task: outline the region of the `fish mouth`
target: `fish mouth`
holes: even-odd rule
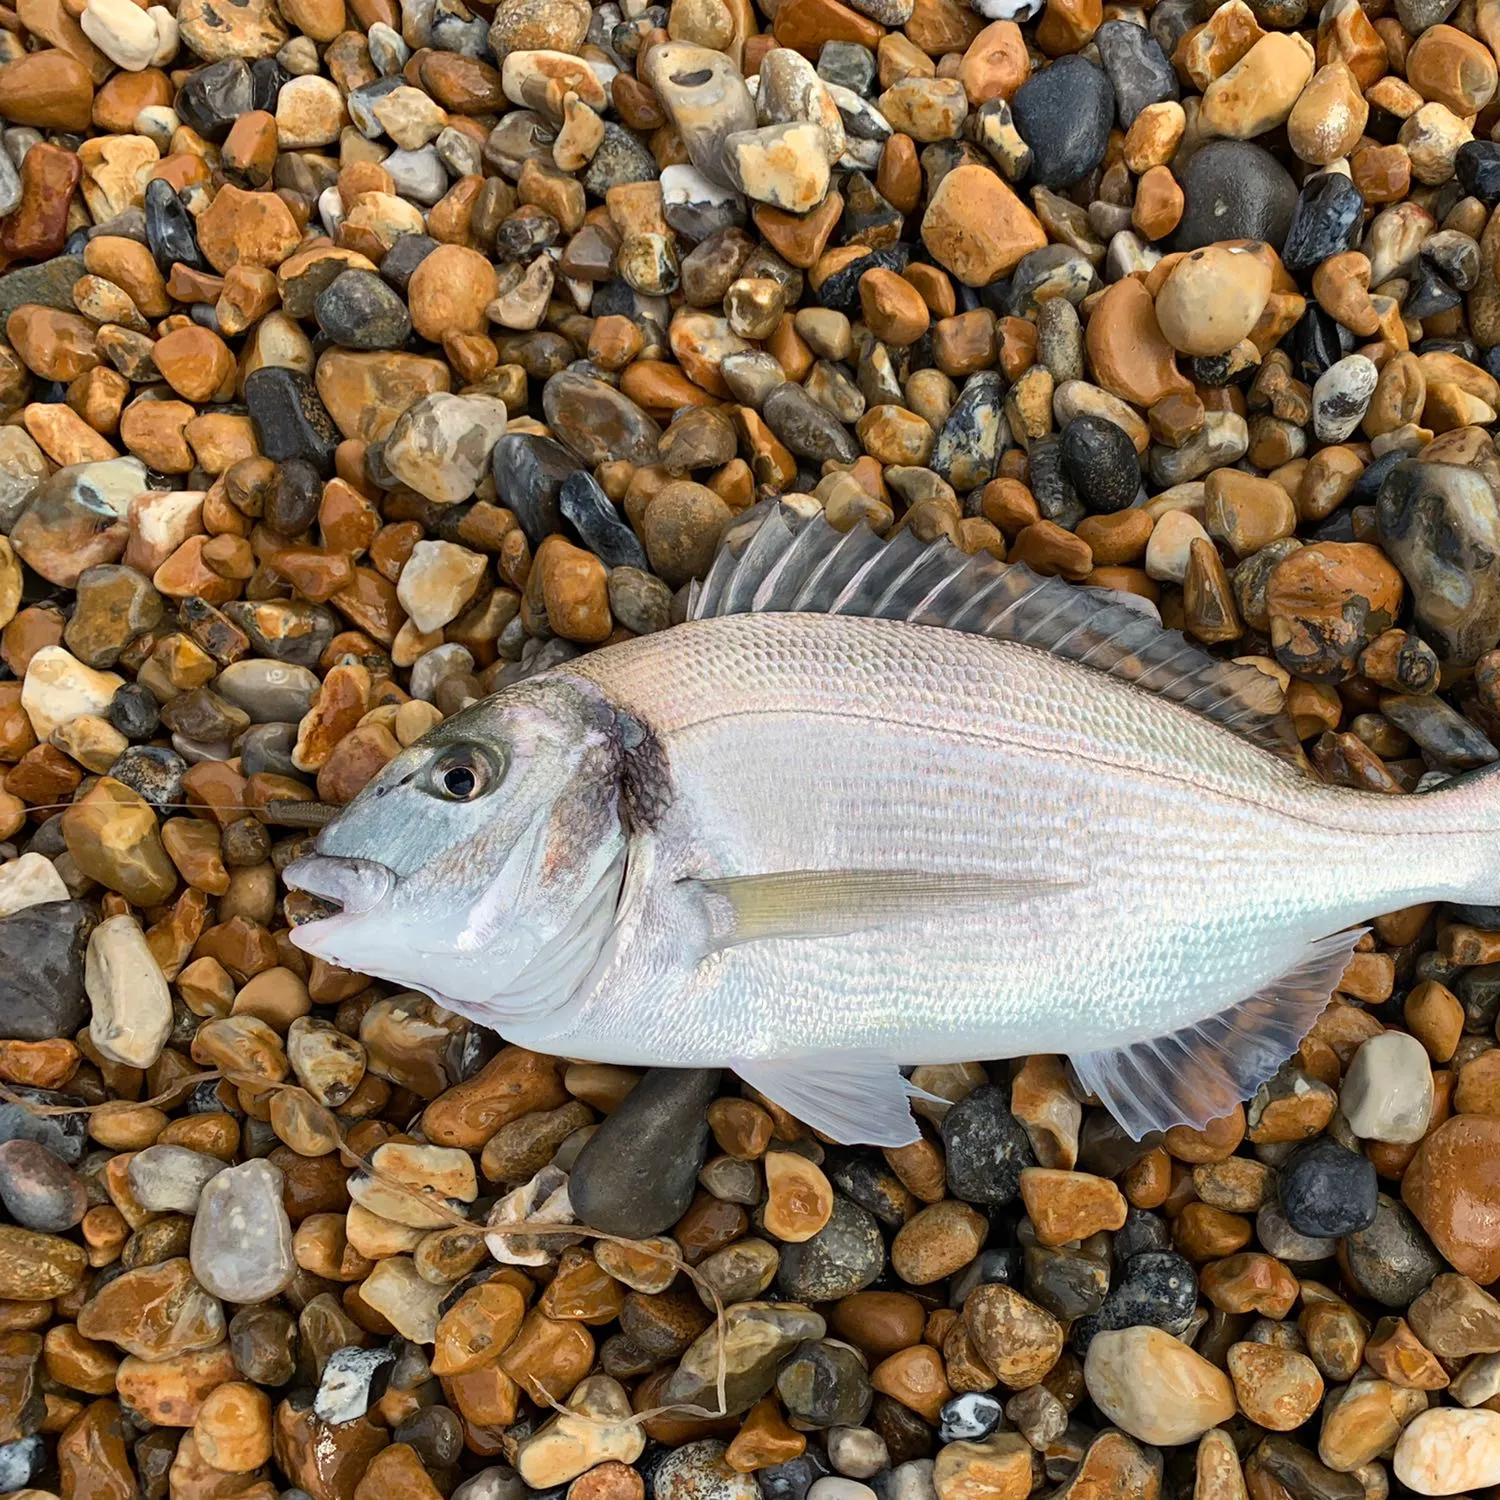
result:
[[[285,869],[284,878],[288,888],[311,898],[293,918],[292,926],[320,925],[355,919],[375,909],[395,886],[395,874],[390,868],[378,862],[350,857],[313,854],[295,861]]]

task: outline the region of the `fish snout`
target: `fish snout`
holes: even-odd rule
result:
[[[358,916],[373,910],[390,893],[395,883],[394,871],[378,862],[358,858],[314,853],[295,861],[284,871],[284,878],[289,888],[307,893],[335,907],[335,915]]]

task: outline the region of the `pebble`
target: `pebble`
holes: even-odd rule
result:
[[[1340,1112],[1359,1139],[1413,1145],[1425,1135],[1433,1112],[1434,1094],[1430,1064],[1425,1048],[1416,1038],[1394,1030],[1366,1040],[1354,1054],[1340,1087]]]
[[[266,1161],[252,1160],[218,1173],[203,1186],[193,1224],[190,1254],[194,1273],[201,1285],[214,1295],[236,1303],[260,1303],[280,1293],[296,1273],[291,1227],[282,1200],[282,1172]]]
[[[111,1061],[132,1067],[147,1068],[157,1060],[170,1034],[173,1018],[171,998],[165,979],[136,919],[124,914],[101,922],[89,936],[85,957],[84,985],[92,1008],[89,1034],[96,1048]]]
[[[1368,1228],[1375,1218],[1378,1189],[1374,1163],[1329,1139],[1321,1138],[1299,1148],[1283,1165],[1278,1176],[1278,1195],[1281,1209],[1294,1231],[1313,1237],[1336,1238]]]
[[[1016,126],[1032,153],[1031,170],[1034,180],[1047,188],[1067,187],[1096,168],[1102,159],[1116,111],[1115,92],[1108,73],[1077,54],[1061,58],[1023,83],[1010,102]]]
[[[1160,1445],[1193,1442],[1211,1428],[1229,1420],[1237,1412],[1234,1391],[1229,1379],[1201,1356],[1159,1328],[1135,1327],[1097,1334],[1090,1344],[1083,1372],[1089,1396],[1107,1419],[1140,1441]]]
[[[1453,1408],[1439,1408],[1419,1414],[1402,1432],[1393,1456],[1393,1471],[1400,1482],[1419,1495],[1448,1495],[1500,1483],[1500,1414],[1484,1410],[1463,1411]]]
[[[570,1202],[582,1221],[607,1232],[639,1238],[666,1231],[682,1216],[692,1199],[698,1173],[706,1158],[710,1131],[705,1116],[719,1079],[713,1070],[651,1070],[595,1132],[575,1162],[569,1182]]]
[[[1011,1113],[1005,1091],[989,1085],[974,1090],[945,1113],[941,1127],[949,1192],[966,1202],[1000,1206],[1014,1201],[1019,1194],[1022,1171],[1036,1161],[1024,1129]]]

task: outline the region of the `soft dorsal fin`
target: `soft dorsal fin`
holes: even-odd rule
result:
[[[1027,644],[1125,680],[1192,709],[1307,773],[1308,764],[1276,682],[1253,667],[1218,660],[1176,631],[1166,630],[1148,602],[1116,591],[1081,587],[1038,575],[1023,564],[1004,564],[984,552],[969,557],[944,539],[925,544],[907,529],[884,541],[864,524],[841,534],[819,512],[808,516],[773,498],[754,506],[729,526],[708,575],[692,596],[687,617],[694,620],[754,612],[806,612],[900,620]]]

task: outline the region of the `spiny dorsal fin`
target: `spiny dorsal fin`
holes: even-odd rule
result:
[[[810,514],[772,499],[750,509],[729,526],[711,570],[689,602],[689,619],[758,612],[807,612],[901,620],[1030,645],[1130,682],[1190,708],[1306,772],[1309,766],[1275,681],[1252,667],[1221,661],[1176,631],[1165,630],[1151,605],[1126,593],[1080,587],[1036,574],[1023,564],[1004,564],[984,552],[969,557],[945,540],[923,543],[907,529],[884,541],[863,525],[841,534],[819,512]]]

